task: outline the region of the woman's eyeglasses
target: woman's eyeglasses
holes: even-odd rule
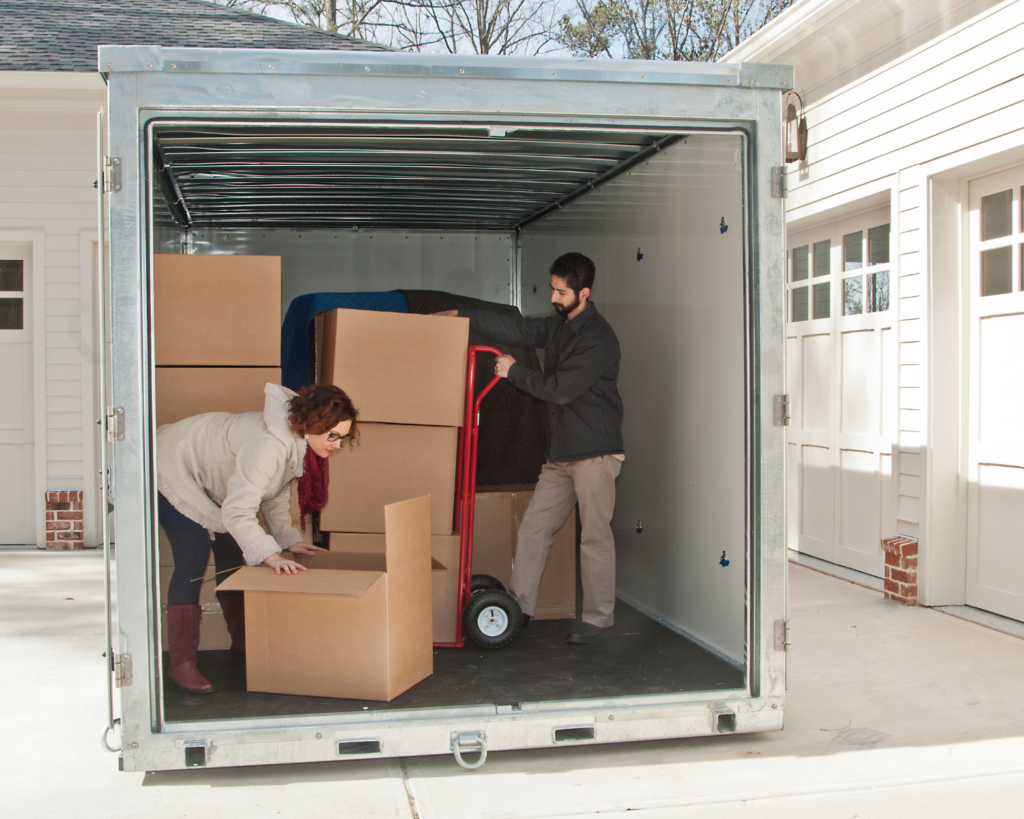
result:
[[[341,442],[343,443],[351,439],[351,434],[347,434],[342,436],[334,432],[329,432],[327,435],[327,442],[330,443]]]

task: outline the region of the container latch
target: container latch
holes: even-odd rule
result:
[[[485,735],[483,731],[468,731],[464,732],[453,732],[451,736],[451,748],[458,764],[468,770],[474,770],[482,767],[486,760],[487,754]],[[474,762],[468,762],[461,757],[463,753],[473,754],[478,753],[480,758]]]
[[[120,192],[122,185],[121,163],[119,158],[115,157],[105,156],[103,159],[103,190],[105,193]]]
[[[779,199],[784,199],[787,195],[785,166],[776,166],[772,168],[772,198]]]

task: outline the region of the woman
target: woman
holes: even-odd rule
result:
[[[298,478],[301,514],[322,509],[327,504],[327,458],[357,435],[357,411],[344,391],[334,386],[304,387],[298,394],[278,385],[266,384],[264,411],[240,414],[208,413],[160,427],[157,431],[159,518],[170,542],[175,564],[167,599],[169,678],[185,691],[211,693],[214,686],[197,670],[196,659],[200,630],[200,589],[212,546],[219,584],[242,564],[270,566],[278,574],[296,574],[306,567],[283,556],[282,551],[308,555],[324,550],[302,542],[302,535],[291,525],[290,484]],[[241,592],[217,593],[232,640],[232,651],[244,653],[244,606]],[[265,533],[255,518],[261,509],[271,535]]]

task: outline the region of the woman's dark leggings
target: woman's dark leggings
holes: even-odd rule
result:
[[[159,499],[159,520],[170,542],[175,564],[168,594],[167,605],[187,605],[198,604],[202,585],[201,579],[205,574],[212,547],[217,575],[216,582],[218,586],[237,569],[245,565],[241,550],[232,536],[226,533],[216,533],[212,541],[209,533],[203,526],[180,513],[160,494]],[[241,594],[238,592],[224,592],[224,594]]]

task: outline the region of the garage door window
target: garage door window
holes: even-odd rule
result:
[[[843,238],[843,273],[856,271],[857,275],[843,277],[843,316],[886,311],[890,308],[889,287],[889,262],[889,244],[890,228],[889,223],[846,234]]]
[[[20,260],[0,260],[0,330],[24,330],[24,262]]]

